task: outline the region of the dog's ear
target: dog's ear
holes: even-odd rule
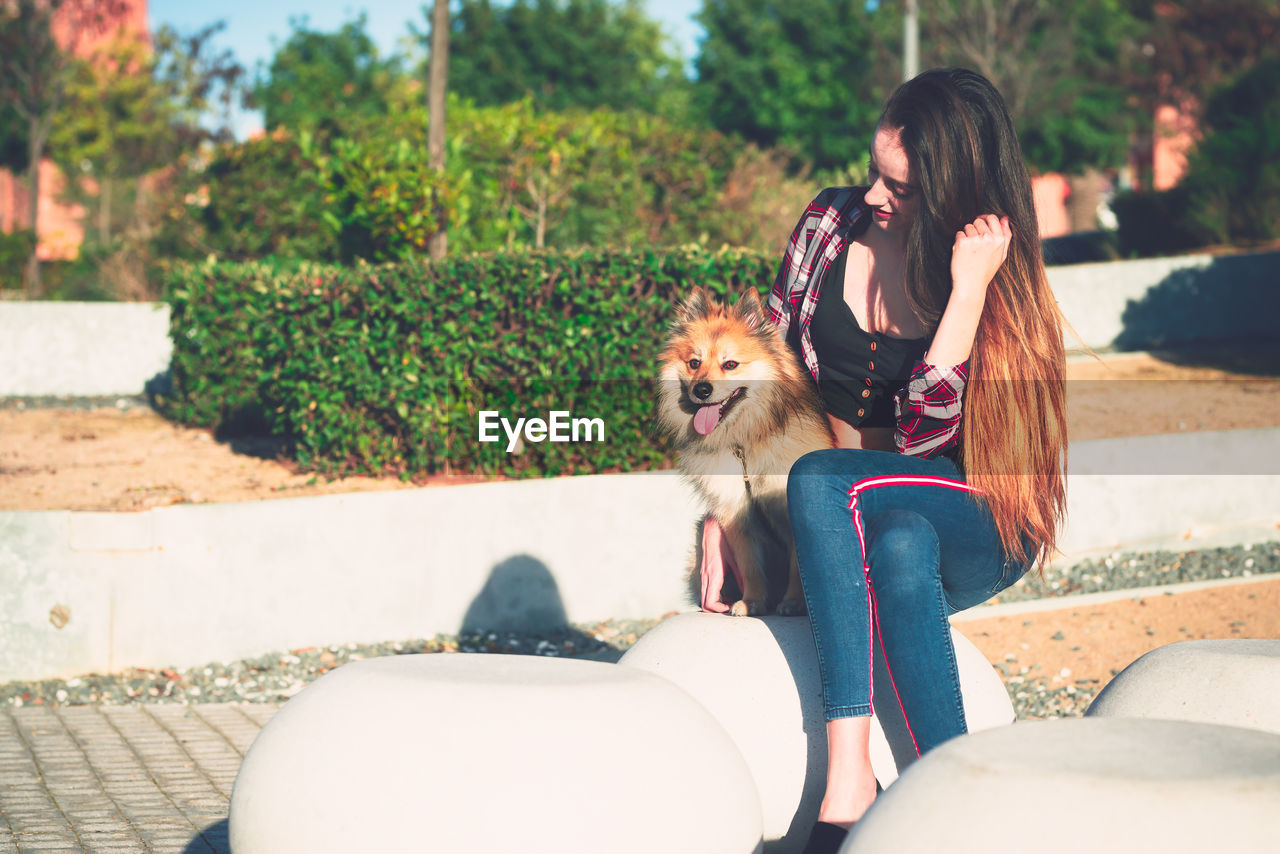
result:
[[[736,312],[746,325],[754,331],[761,328],[765,325],[765,318],[758,294],[754,287],[746,286],[740,295],[735,305]]]
[[[707,293],[700,287],[694,287],[689,296],[679,308],[677,314],[679,321],[685,323],[692,322],[708,314],[710,310],[710,303]]]

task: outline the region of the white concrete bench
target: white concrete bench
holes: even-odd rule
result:
[[[1079,854],[1082,850],[1176,854],[1215,852],[1262,854],[1276,851],[1280,795],[1280,735],[1238,728],[1191,722],[1114,718],[1085,718],[1022,723],[953,739],[927,754],[877,800],[842,848],[842,854],[881,854],[892,851],[961,854]]]
[[[732,737],[755,777],[763,810],[765,847],[770,853],[800,851],[807,840],[824,792],[827,756],[821,681],[810,627],[807,618],[742,618],[693,612],[668,619],[644,635],[621,659],[620,666],[648,670],[679,685],[706,707]],[[1015,714],[1000,677],[972,643],[952,629],[968,726],[971,732],[1012,723]],[[886,787],[916,756],[878,644],[873,668],[875,717],[872,726],[872,762],[878,778]]]
[[[1125,668],[1098,694],[1085,714],[1089,716],[1161,718],[1240,726],[1280,733],[1280,639],[1222,639],[1175,642],[1150,651]]]
[[[587,661],[496,655],[439,654],[383,658],[353,663],[321,678],[287,703],[257,737],[243,762],[230,801],[230,844],[236,854],[310,854],[425,851],[477,854],[603,852],[614,854],[750,854],[761,850],[762,816],[750,771],[728,734],[703,707],[672,683],[640,669]]]

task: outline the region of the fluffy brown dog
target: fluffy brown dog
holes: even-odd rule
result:
[[[763,614],[778,597],[770,594],[767,569],[771,566],[788,566],[786,590],[777,606],[778,614],[797,615],[805,612],[787,508],[786,480],[793,462],[810,451],[834,447],[834,439],[813,384],[777,330],[767,322],[755,290],[747,288],[732,307],[723,306],[698,288],[680,308],[661,357],[658,424],[674,441],[681,471],[697,490],[724,531],[742,578],[742,596],[730,609],[733,615]]]

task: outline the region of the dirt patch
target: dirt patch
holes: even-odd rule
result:
[[[1098,360],[1073,361],[1067,371],[1068,436],[1076,440],[1170,433],[1280,426],[1280,344],[1252,345],[1248,350],[1218,346],[1174,353],[1111,355]]]
[[[407,483],[395,478],[352,477],[331,480],[300,472],[286,460],[276,459],[277,445],[268,439],[215,440],[211,430],[186,427],[169,422],[151,410],[106,408],[83,411],[66,409],[0,410],[0,510],[60,510],[134,511],[180,503],[228,502],[468,483],[485,478],[441,475],[424,484]]]
[[[957,622],[956,626],[1007,679],[1021,680],[1029,691],[1041,684],[1051,691],[1072,687],[1084,706],[1119,671],[1149,651],[1176,641],[1231,638],[1280,638],[1280,579],[1272,579],[1175,593],[1163,592],[1084,606],[1066,604],[1060,609]],[[1081,711],[1065,702],[1066,710]]]
[[[441,476],[410,484],[395,478],[351,477],[332,481],[296,470],[289,462],[275,459],[276,447],[269,439],[216,441],[209,430],[178,426],[145,409],[0,409],[0,510],[140,510],[177,503],[225,502],[469,483],[490,478],[463,475]],[[1244,357],[1237,353],[1114,356],[1068,364],[1069,435],[1075,440],[1188,431],[1280,426],[1280,371],[1271,352],[1254,350]]]

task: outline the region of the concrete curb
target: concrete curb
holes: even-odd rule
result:
[[[137,395],[145,392],[149,383],[168,370],[173,349],[169,336],[170,310],[166,303],[0,302],[0,363],[6,366],[0,374],[0,396],[86,396]]]

